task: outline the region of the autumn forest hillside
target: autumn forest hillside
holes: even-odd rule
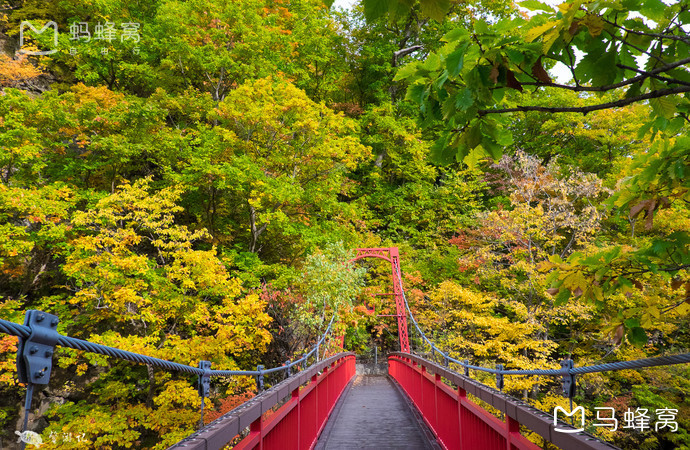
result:
[[[273,367],[303,354],[335,313],[334,336],[344,336],[345,348],[364,356],[398,350],[395,307],[384,293],[390,291],[390,265],[370,260],[347,265],[357,247],[398,247],[409,306],[428,336],[453,356],[479,365],[523,369],[559,368],[560,360],[571,356],[577,366],[687,352],[690,345],[690,6],[689,0],[578,0],[563,4],[485,0],[364,0],[346,11],[318,0],[217,0],[81,1],[3,0],[0,11],[0,318],[22,324],[25,310],[42,310],[59,316],[61,334],[185,364],[208,360],[218,369],[253,369],[259,364]],[[41,434],[46,448],[165,448],[196,430],[200,402],[194,377],[60,347],[49,386],[35,395],[31,429]],[[652,430],[588,428],[623,449],[690,449],[690,365],[674,366],[580,376],[575,405],[614,408],[622,426],[627,411],[650,410]],[[17,441],[24,391],[16,375],[17,337],[0,334],[0,447]],[[557,379],[506,377],[506,391],[546,411],[568,404]],[[255,384],[249,376],[213,381],[207,422],[255,395]],[[677,409],[677,429],[654,430],[653,412],[660,409]],[[430,351],[411,330],[413,348],[432,358]],[[51,20],[59,31],[34,32]],[[474,375],[493,386],[492,376]]]

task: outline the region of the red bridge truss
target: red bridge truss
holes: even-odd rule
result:
[[[403,294],[402,281],[399,260],[399,251],[397,247],[391,247],[387,248],[358,248],[356,256],[350,262],[366,258],[376,258],[385,260],[391,263],[393,289],[393,293],[395,300],[399,339],[401,352],[409,353],[410,349],[409,344],[405,300]]]

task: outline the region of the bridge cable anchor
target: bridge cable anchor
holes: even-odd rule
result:
[[[204,424],[204,410],[205,398],[209,397],[210,391],[211,362],[203,360],[199,362],[198,367],[204,371],[204,373],[198,376],[198,392],[201,399],[200,414],[200,418],[199,429],[203,428]]]
[[[59,320],[57,316],[36,310],[28,310],[25,315],[24,326],[28,326],[31,331],[30,335],[26,338],[19,337],[19,342],[16,361],[17,371],[19,382],[27,385],[23,426],[22,432],[27,431],[28,421],[28,416],[31,406],[35,384],[42,385],[48,385],[52,370],[52,357],[54,353],[55,346],[59,339],[60,335],[57,331]],[[25,444],[22,440],[21,448],[25,449]]]
[[[501,364],[497,364],[496,367],[497,372],[496,375],[496,385],[498,389],[502,391],[504,387],[504,376],[502,371],[504,370],[504,366]]]
[[[562,382],[562,387],[564,396],[572,400],[575,394],[576,388],[576,375],[569,373],[569,370],[574,368],[574,361],[568,358],[561,361],[561,365],[563,373]]]

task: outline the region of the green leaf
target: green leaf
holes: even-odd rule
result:
[[[627,335],[629,341],[634,345],[638,347],[642,347],[648,342],[648,338],[646,333],[644,329],[638,326],[630,329]]]
[[[472,92],[468,87],[459,92],[456,97],[455,106],[462,111],[466,111],[468,109],[473,105],[474,101],[473,97]]]
[[[511,145],[514,143],[513,136],[510,130],[503,128],[498,128],[495,133],[495,137],[496,143],[502,146],[506,147]]]
[[[554,306],[560,306],[566,303],[568,303],[567,302],[571,295],[570,291],[567,289],[561,289],[556,296],[554,300]]]
[[[475,124],[468,129],[465,133],[465,141],[469,149],[473,149],[481,143],[482,139],[482,135],[481,130],[479,124]]]
[[[630,329],[638,327],[640,327],[640,322],[639,320],[635,318],[631,318],[624,321],[624,324],[626,328]]]
[[[654,111],[657,115],[666,119],[671,119],[675,115],[676,109],[676,105],[671,98],[667,96],[668,97],[664,97],[654,98],[649,100],[650,105]]]
[[[423,63],[421,63],[419,67],[424,70],[431,72],[435,71],[439,69],[441,65],[440,58],[436,53],[431,53]]]
[[[644,0],[640,9],[640,12],[645,16],[650,18],[655,21],[660,21],[664,19],[665,13],[668,7],[660,0]]]
[[[397,0],[363,0],[364,6],[364,14],[367,21],[372,21],[382,16],[387,13],[392,6],[397,6]]]
[[[419,82],[409,86],[408,91],[407,89],[406,99],[411,100],[419,104],[423,103],[428,95],[428,90],[426,84]]]
[[[478,164],[486,155],[484,148],[480,145],[473,149],[463,158],[463,162],[471,169],[475,168]]]
[[[487,138],[483,139],[481,147],[484,147],[485,153],[495,161],[499,160],[503,154],[503,146],[500,145],[494,142],[491,139]]]
[[[616,77],[617,71],[611,69],[616,67],[617,57],[618,53],[614,50],[609,50],[611,51],[604,52],[596,61],[592,75],[592,80],[593,84],[601,86],[612,84]]]
[[[453,162],[456,154],[456,149],[448,145],[450,134],[447,133],[436,140],[436,141],[430,148],[430,158],[433,163],[441,165],[447,165]]]
[[[466,29],[462,28],[456,28],[444,35],[441,39],[441,41],[446,42],[463,41],[469,39],[469,33]]]
[[[637,138],[640,139],[642,138],[649,132],[653,125],[653,122],[647,122],[641,127],[640,128],[637,133]]]
[[[422,14],[427,16],[440,22],[443,21],[450,8],[450,0],[421,0],[421,10]]]
[[[526,32],[525,38],[525,42],[529,43],[533,41],[540,36],[548,31],[553,30],[559,23],[555,21],[550,21],[546,23],[536,27],[532,28]]]
[[[641,83],[633,83],[628,89],[625,94],[624,98],[630,98],[639,96],[641,93]]]
[[[506,51],[506,55],[507,55],[511,62],[517,65],[521,64],[524,60],[524,56],[523,53],[517,50],[513,49],[507,49]]]
[[[551,12],[554,10],[550,6],[540,2],[536,0],[526,0],[518,3],[518,5],[522,7],[531,11],[544,11]]]
[[[417,74],[417,71],[419,63],[417,61],[413,61],[400,68],[397,72],[394,78],[394,81],[398,81],[406,79],[411,77]],[[414,80],[409,81],[415,81]]]
[[[469,42],[461,45],[454,51],[447,56],[446,61],[446,67],[451,77],[455,77],[458,76],[463,67],[464,63],[464,57],[467,50],[469,46]]]

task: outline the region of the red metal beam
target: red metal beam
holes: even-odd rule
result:
[[[387,248],[358,248],[356,256],[350,262],[365,258],[379,258],[391,262],[391,267],[393,287],[393,295],[395,299],[399,339],[401,352],[409,353],[410,349],[409,344],[405,303],[403,295],[402,279],[399,262],[399,251],[397,247],[391,247]]]
[[[298,373],[218,419],[169,449],[182,450],[218,450],[223,448],[249,426],[249,434],[236,445],[233,449],[255,449],[260,450],[283,449],[310,449],[314,447],[320,434],[338,399],[355,373],[355,356],[351,353],[341,353],[319,363],[304,372]],[[289,395],[289,400],[273,413],[272,408]]]
[[[520,434],[520,425],[524,426],[562,450],[605,450],[618,448],[583,432],[565,433],[555,432],[552,417],[518,400],[430,361],[411,354],[395,353],[389,356],[389,373],[398,383],[420,412],[443,448],[458,450],[493,449],[518,450],[537,450],[541,448]],[[469,392],[505,414],[505,421],[500,420],[466,398]],[[457,391],[444,383],[443,379],[457,386]],[[566,424],[559,423],[559,427],[568,428]]]

